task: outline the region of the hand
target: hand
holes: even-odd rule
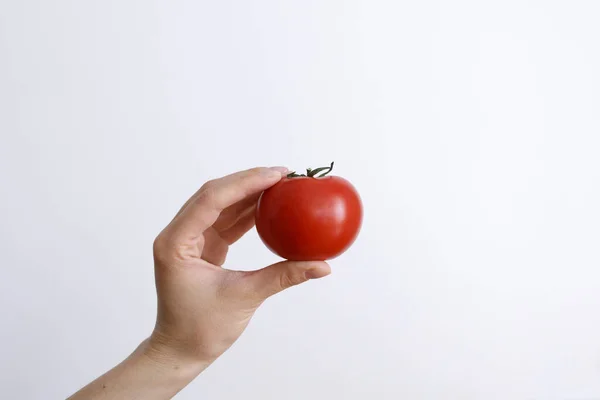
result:
[[[281,262],[257,271],[247,272],[233,271],[222,268],[230,245],[234,243],[253,227],[256,204],[261,192],[279,181],[288,169],[276,167],[251,169],[208,182],[186,203],[172,221],[159,235],[154,244],[155,272],[158,297],[158,312],[156,326],[149,342],[149,348],[161,355],[167,354],[179,362],[200,360],[206,363],[212,362],[231,346],[244,330],[259,305],[270,296],[309,279],[324,277],[330,273],[330,267],[324,262]]]
[[[73,395],[70,400],[104,399],[109,400],[140,398],[151,400],[170,399],[234,343],[244,330],[259,305],[270,296],[309,279],[324,277],[331,272],[326,262],[281,262],[256,271],[249,272],[233,271],[222,268],[229,247],[253,227],[256,204],[261,193],[281,179],[286,168],[258,168],[240,172],[206,183],[182,208],[172,221],[157,237],[154,244],[155,272],[158,297],[158,312],[154,332],[124,361]]]

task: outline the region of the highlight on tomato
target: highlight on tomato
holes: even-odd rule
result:
[[[285,259],[295,261],[320,261],[333,259],[346,251],[353,243],[357,237],[361,227],[363,215],[362,203],[358,193],[351,183],[342,177],[329,175],[333,171],[334,162],[330,166],[307,170],[306,174],[291,173],[261,195],[256,210],[256,229],[263,243],[275,254]]]

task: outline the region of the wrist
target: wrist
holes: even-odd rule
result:
[[[198,358],[191,357],[183,352],[171,343],[167,341],[159,335],[154,333],[140,345],[141,354],[150,362],[154,364],[159,368],[171,372],[178,372],[184,378],[194,379],[198,375],[211,364],[212,361]]]
[[[186,386],[210,364],[202,361],[177,356],[167,348],[149,338],[142,342],[134,352],[121,363],[69,398],[74,400],[85,399],[125,399],[142,398],[148,400],[160,400],[171,398]]]

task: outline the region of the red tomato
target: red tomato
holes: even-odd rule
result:
[[[349,248],[358,235],[362,221],[362,205],[359,195],[353,186],[345,179],[335,176],[323,177],[333,168],[333,162],[329,168],[320,168],[313,171],[308,170],[307,176],[292,173],[262,194],[259,200],[256,213],[256,228],[261,239],[270,250],[284,259],[299,261],[327,260],[337,257]],[[315,177],[316,173],[324,170],[329,170],[319,177]]]

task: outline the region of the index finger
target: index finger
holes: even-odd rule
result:
[[[198,192],[172,222],[173,233],[190,237],[197,237],[214,224],[222,211],[226,208],[248,197],[261,192],[277,183],[282,178],[281,168],[256,168],[231,174],[224,177],[207,182]]]

